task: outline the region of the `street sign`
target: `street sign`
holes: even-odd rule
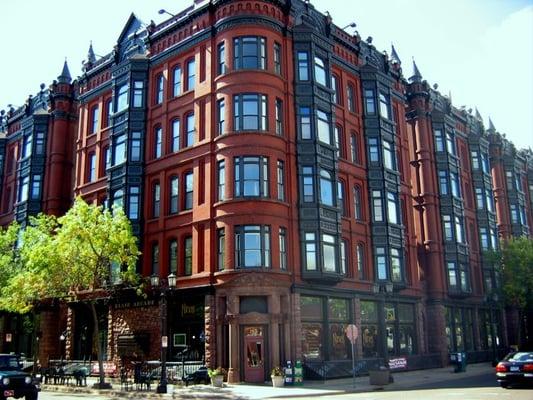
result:
[[[162,346],[163,348],[167,348],[168,346],[168,336],[164,335],[166,336],[162,336]]]
[[[345,330],[345,333],[348,339],[351,343],[355,343],[355,342],[358,337],[358,330],[357,326],[353,324],[348,324]]]

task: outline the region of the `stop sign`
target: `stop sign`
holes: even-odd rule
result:
[[[358,336],[358,329],[355,324],[350,324],[346,326],[345,333],[348,339],[351,343],[355,343],[356,340]]]

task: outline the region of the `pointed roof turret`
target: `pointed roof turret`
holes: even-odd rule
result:
[[[482,117],[478,109],[477,108],[476,106],[475,108],[475,114],[476,118],[482,121]]]
[[[393,44],[391,44],[391,59],[393,62],[393,63],[395,62],[399,64],[401,64],[401,61],[399,57]]]
[[[90,44],[87,57],[87,63],[95,63],[96,61],[96,57],[93,49],[92,42],[91,40]]]
[[[421,82],[422,80],[422,76],[418,68],[414,59],[413,57],[413,76],[412,76],[408,79],[412,82]]]
[[[496,132],[496,129],[490,117],[489,118],[489,126],[488,131],[495,132]]]
[[[65,59],[63,67],[61,74],[57,78],[59,83],[70,83],[72,80],[68,66],[67,60]]]

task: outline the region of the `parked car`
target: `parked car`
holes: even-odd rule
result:
[[[501,387],[506,388],[510,385],[517,383],[526,383],[533,384],[533,352],[513,352],[515,353],[510,353],[500,362],[496,365],[496,377]]]
[[[18,355],[10,354],[0,354],[0,400],[4,400],[10,398],[20,398],[24,397],[27,400],[37,400],[40,387],[30,374],[22,371],[22,364]]]

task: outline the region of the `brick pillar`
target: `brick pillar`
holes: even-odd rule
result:
[[[270,350],[270,366],[272,367],[280,365],[280,345],[279,328],[281,320],[280,308],[280,297],[279,293],[273,293],[269,298],[269,308],[271,315],[271,319],[270,330],[269,334],[271,339],[270,342],[271,343]]]
[[[428,349],[429,353],[438,353],[440,356],[442,366],[447,363],[447,359],[448,353],[446,336],[445,331],[446,326],[445,315],[445,306],[440,302],[428,302],[426,309],[426,329],[428,341]]]
[[[204,310],[205,326],[204,330],[205,340],[205,364],[212,368],[215,366],[217,358],[216,349],[216,303],[216,297],[213,295],[205,295],[205,306]]]
[[[41,329],[42,335],[39,342],[38,358],[42,366],[48,366],[48,359],[56,359],[60,357],[60,342],[59,338],[60,334],[59,317],[59,309],[54,309],[52,310],[45,310],[41,312]]]

